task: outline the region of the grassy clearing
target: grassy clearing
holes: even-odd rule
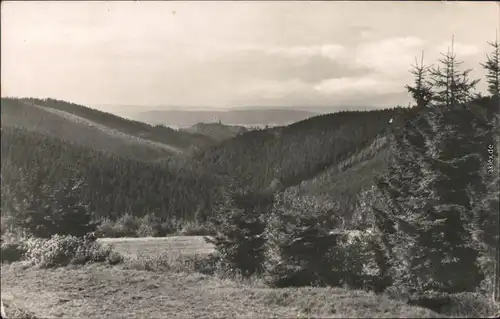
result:
[[[138,257],[142,255],[154,256],[168,254],[177,254],[188,255],[201,254],[208,255],[214,251],[213,245],[205,242],[203,236],[173,236],[169,237],[154,237],[132,238],[101,238],[97,241],[104,244],[109,244],[113,246],[114,250],[125,256],[132,257]]]
[[[51,269],[39,269],[27,267],[20,263],[2,265],[2,298],[8,304],[45,318],[252,318],[365,317],[444,317],[422,308],[412,307],[384,296],[338,288],[309,288],[275,289],[266,288],[258,278],[244,281],[224,279],[195,272],[183,262],[195,256],[206,256],[212,252],[212,247],[204,242],[202,237],[170,237],[166,238],[126,239],[101,239],[102,243],[113,244],[115,250],[127,256],[125,263],[117,266],[98,264]],[[132,265],[145,260],[159,260],[171,265],[177,265],[175,271],[163,271],[159,268],[142,269]],[[6,314],[13,316],[8,308]]]

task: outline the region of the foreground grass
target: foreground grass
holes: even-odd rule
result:
[[[2,297],[7,306],[7,315],[13,318],[19,317],[11,311],[22,309],[26,314],[23,318],[28,318],[31,313],[40,318],[229,318],[290,318],[327,317],[331,318],[358,317],[413,317],[417,318],[444,317],[422,308],[409,306],[384,296],[338,288],[307,288],[273,289],[267,288],[258,280],[229,280],[198,273],[185,262],[193,257],[210,253],[213,249],[199,237],[171,237],[160,239],[102,239],[101,243],[112,243],[115,250],[127,256],[124,264],[116,266],[97,264],[51,269],[39,269],[23,266],[22,262],[2,266]]]
[[[409,306],[390,300],[386,297],[341,289],[321,288],[270,289],[247,284],[243,284],[195,273],[159,273],[98,265],[90,265],[72,269],[62,268],[50,270],[22,269],[14,264],[2,267],[2,294],[6,301],[16,301],[16,305],[43,318],[183,318],[260,318],[265,317],[294,318],[299,317],[440,317],[428,310]]]

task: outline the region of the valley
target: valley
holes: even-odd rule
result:
[[[2,1],[2,87],[0,105],[0,254],[2,319],[97,318],[500,318],[500,44],[496,35],[500,6],[485,2],[444,3],[308,1],[216,1],[46,2]]]

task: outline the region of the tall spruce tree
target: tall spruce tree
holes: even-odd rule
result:
[[[448,107],[463,103],[470,101],[473,96],[472,92],[479,81],[478,79],[471,79],[470,76],[471,69],[460,70],[460,67],[463,62],[458,60],[454,51],[454,39],[453,37],[451,47],[446,54],[442,53],[442,57],[437,66],[430,69],[431,78],[431,82],[433,89],[433,101],[437,104]]]
[[[424,53],[422,50],[420,65],[415,57],[415,65],[412,66],[411,72],[414,76],[414,86],[406,85],[407,89],[412,96],[416,103],[417,107],[425,107],[429,104],[432,99],[432,87],[429,81],[428,77],[431,67],[424,64]]]
[[[475,139],[479,139],[476,129],[481,122],[472,109],[463,104],[470,100],[470,94],[478,80],[468,79],[468,71],[461,73],[458,69],[459,64],[452,49],[441,61],[445,68],[436,67],[431,72],[434,91],[434,105],[430,108],[408,110],[397,123],[392,135],[393,157],[386,174],[377,179],[376,184],[380,196],[384,201],[383,205],[374,208],[375,220],[383,236],[386,249],[391,261],[391,269],[395,285],[412,294],[436,291],[453,293],[473,290],[483,278],[476,264],[477,251],[473,245],[471,227],[473,218],[470,189],[476,189],[480,183],[479,171],[481,163],[478,146]]]
[[[488,85],[488,92],[494,97],[498,98],[500,95],[500,45],[496,39],[495,42],[487,42],[493,49],[491,53],[486,55],[486,62],[480,64],[485,68],[486,72],[486,76]]]

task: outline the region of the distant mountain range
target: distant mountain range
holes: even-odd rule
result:
[[[321,114],[335,113],[345,111],[368,111],[376,109],[383,109],[386,107],[377,107],[364,105],[339,107],[325,106],[250,106],[229,108],[201,106],[197,107],[191,106],[153,105],[148,106],[134,105],[122,105],[100,104],[93,107],[103,111],[112,113],[122,117],[155,125],[159,124],[175,128],[187,128],[200,123],[215,123],[220,122],[227,125],[239,125],[249,128],[271,126],[279,126],[288,125]]]
[[[318,115],[318,113],[298,110],[278,109],[236,109],[227,111],[221,110],[205,110],[201,111],[197,110],[154,110],[138,112],[137,114],[131,116],[136,120],[155,125],[161,124],[162,125],[180,127],[187,127],[192,126],[198,123],[209,123],[218,122],[229,125],[256,126],[271,125],[269,126],[286,125],[296,122]]]

